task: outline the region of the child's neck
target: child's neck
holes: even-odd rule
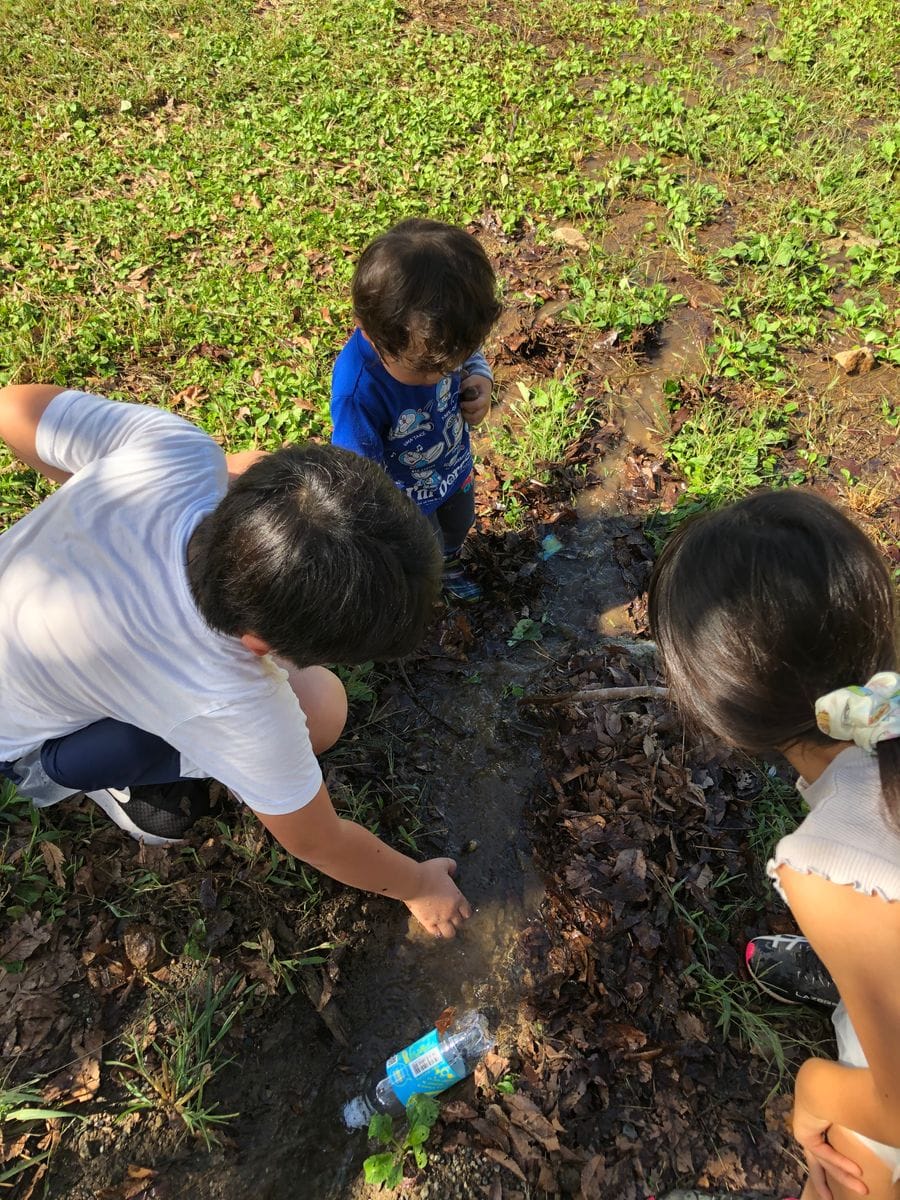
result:
[[[808,783],[812,783],[821,776],[835,758],[854,743],[845,741],[835,741],[827,745],[811,742],[800,742],[782,751],[788,761]]]

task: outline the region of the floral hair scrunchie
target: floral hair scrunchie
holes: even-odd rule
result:
[[[815,711],[818,728],[829,737],[843,741],[852,741],[870,753],[875,753],[877,744],[884,740],[900,737],[900,673],[886,671],[875,674],[865,686],[851,686],[838,689],[816,700]]]

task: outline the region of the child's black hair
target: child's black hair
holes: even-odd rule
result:
[[[875,672],[896,669],[895,594],[886,566],[870,539],[836,508],[811,492],[788,488],[755,494],[729,506],[686,523],[665,546],[651,580],[649,598],[650,621],[673,699],[689,725],[706,729],[750,753],[766,753],[802,742],[834,744],[816,725],[815,700],[840,687],[865,684]],[[900,739],[879,742],[878,754],[883,790],[892,821],[900,827]]]
[[[354,316],[381,356],[405,357],[409,366],[422,372],[455,370],[480,347],[500,313],[495,274],[486,253],[474,237],[459,228],[432,220],[414,218],[403,221],[375,239],[362,253],[352,281]]]
[[[418,646],[438,593],[442,565],[437,543],[427,519],[376,464],[340,448],[309,443],[283,449],[259,461],[241,475],[192,537],[189,559],[189,579],[195,601],[206,622],[217,631],[237,637],[250,632],[269,644],[276,653],[299,667],[327,663],[348,664],[404,657]]]

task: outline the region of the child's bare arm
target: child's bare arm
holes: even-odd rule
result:
[[[900,1145],[900,990],[900,907],[873,896],[865,895],[812,874],[806,875],[782,866],[778,874],[797,922],[834,979],[870,1065],[867,1070],[813,1058],[804,1063],[797,1077],[795,1125],[813,1141],[817,1123],[823,1133],[830,1125],[841,1126],[888,1145]],[[828,1146],[816,1156],[850,1191],[857,1191],[858,1178],[841,1178],[841,1168],[829,1164]]]
[[[10,385],[0,389],[0,438],[5,442],[20,461],[55,482],[63,482],[70,477],[69,473],[47,465],[38,458],[36,447],[37,429],[44,412],[50,403],[64,388],[52,385],[31,384],[27,385]]]
[[[226,460],[229,483],[233,482],[248,469],[263,458],[267,456],[268,452],[256,449],[252,449],[226,454]]]
[[[462,922],[471,915],[471,908],[451,878],[456,866],[451,859],[441,858],[419,863],[390,848],[373,834],[356,823],[337,817],[324,783],[313,800],[303,808],[289,814],[276,815],[257,813],[260,820],[290,853],[340,882],[368,891],[403,901],[419,922],[434,936],[453,937]]]

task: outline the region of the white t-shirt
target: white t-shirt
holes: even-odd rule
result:
[[[77,391],[66,391],[53,398],[37,427],[36,450],[42,462],[73,474],[57,491],[0,537],[0,761],[13,761],[45,742],[110,716],[162,737],[181,752],[183,774],[210,775],[236,792],[253,809],[270,815],[294,811],[308,803],[320,788],[323,776],[311,748],[304,715],[281,667],[248,651],[238,639],[212,632],[191,599],[186,568],[187,544],[199,521],[215,507],[227,488],[225,454],[207,434],[174,415],[149,406],[117,403]]]

